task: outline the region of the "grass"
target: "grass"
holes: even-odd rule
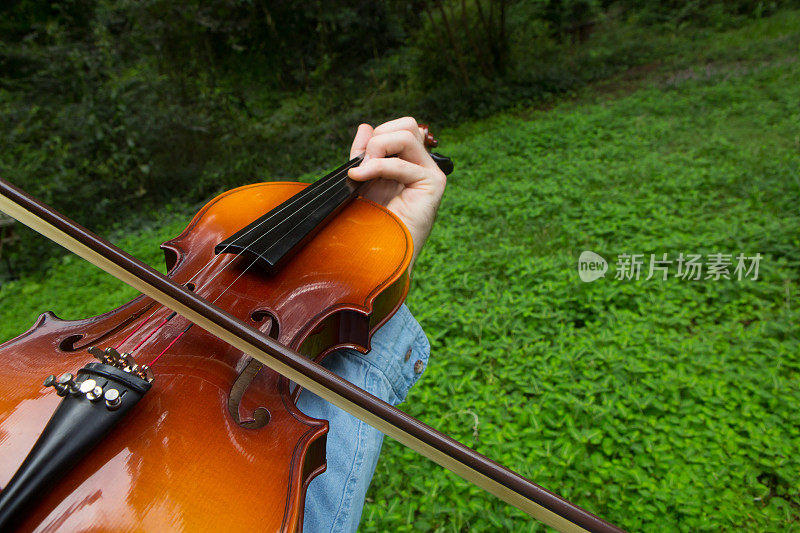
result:
[[[629,530],[718,530],[783,531],[800,529],[800,356],[797,297],[800,278],[800,82],[798,13],[791,12],[718,35],[714,46],[657,68],[620,93],[591,88],[548,110],[522,109],[441,132],[442,150],[457,162],[434,231],[416,267],[409,304],[431,339],[433,355],[427,372],[403,406],[404,410],[593,512]],[[395,443],[387,440],[362,516],[362,531],[538,531],[542,526]],[[24,331],[41,311],[53,309],[66,318],[79,318],[117,306],[135,293],[75,259],[67,257],[44,274],[0,287],[0,340]],[[758,280],[614,280],[614,264],[619,254],[719,253],[762,253]],[[187,218],[168,215],[166,224],[123,237],[119,244],[153,265],[161,262],[157,244],[178,233]],[[611,268],[605,279],[583,284],[577,275],[577,257],[585,249],[608,258]]]

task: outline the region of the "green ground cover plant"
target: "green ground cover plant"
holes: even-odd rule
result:
[[[800,529],[800,351],[797,296],[800,277],[800,85],[798,13],[790,12],[718,35],[713,46],[654,68],[635,79],[624,76],[580,93],[545,110],[525,107],[441,131],[441,150],[456,162],[433,234],[415,269],[409,305],[432,340],[432,363],[403,406],[404,410],[580,505],[631,531],[790,531]],[[544,527],[395,443],[386,441],[360,525],[363,531],[539,531]],[[0,286],[0,341],[20,333],[49,308],[64,318],[78,318],[108,310],[134,296],[134,292],[75,258],[63,257],[42,273]],[[616,256],[623,254],[762,254],[758,280],[691,280],[667,279],[614,280]],[[165,221],[117,238],[120,245],[151,264],[162,265],[157,244],[179,233],[195,208],[177,206],[160,215]],[[611,267],[605,278],[586,284],[579,279],[576,260],[585,249],[607,258]]]

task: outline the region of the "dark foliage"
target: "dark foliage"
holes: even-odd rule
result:
[[[181,0],[17,0],[0,5],[0,129],[6,143],[0,151],[0,174],[90,227],[101,230],[115,225],[140,226],[142,213],[176,198],[195,203],[222,189],[259,179],[290,178],[323,171],[344,157],[351,133],[360,120],[377,121],[403,114],[416,114],[439,126],[523,103],[540,102],[654,57],[653,50],[639,41],[636,30],[646,26],[673,29],[686,24],[736,24],[741,17],[760,16],[790,2],[605,1],[591,0],[451,0],[396,2],[363,0],[290,3],[273,0]],[[31,236],[20,229],[21,240],[2,251],[10,274],[34,268],[53,250],[31,245]]]

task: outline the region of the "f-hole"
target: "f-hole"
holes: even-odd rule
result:
[[[242,398],[250,384],[264,364],[254,359],[250,360],[234,382],[231,389],[228,402],[229,413],[239,426],[249,429],[258,429],[269,423],[271,416],[268,410],[263,407],[259,407],[254,410],[251,419],[240,419],[240,406]],[[278,326],[277,321],[272,314],[264,310],[257,310],[251,314],[251,320],[256,323],[262,323],[259,328],[274,340],[278,338]]]

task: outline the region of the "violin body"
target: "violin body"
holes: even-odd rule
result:
[[[115,310],[85,320],[65,321],[45,312],[28,332],[0,346],[0,486],[4,488],[39,436],[62,398],[41,383],[47,375],[73,372],[92,360],[88,347],[118,347],[143,363],[164,352],[153,366],[152,388],[127,417],[39,501],[23,520],[20,531],[138,530],[157,531],[204,530],[249,531],[301,531],[305,491],[312,478],[324,471],[327,422],[307,417],[294,406],[299,390],[281,376],[196,326],[143,295]],[[180,236],[163,244],[170,277],[241,320],[250,322],[283,344],[319,361],[336,348],[350,347],[367,353],[370,335],[400,307],[409,287],[408,268],[414,247],[406,227],[386,209],[362,198],[355,199],[277,272],[269,275],[243,256],[213,253],[215,245],[307,187],[300,183],[267,183],[240,187],[214,198],[198,213]]]

